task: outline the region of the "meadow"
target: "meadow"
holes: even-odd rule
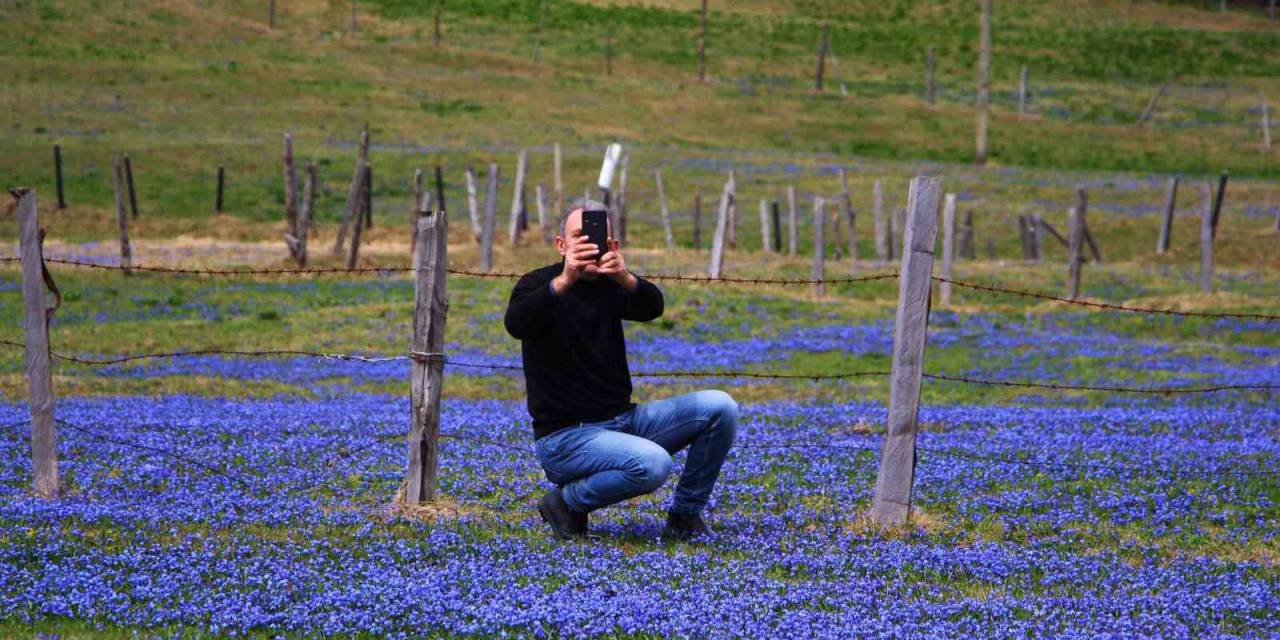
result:
[[[551,185],[551,144],[562,144],[567,196],[593,182],[604,143],[618,139],[630,153],[628,263],[638,274],[704,274],[717,194],[734,170],[742,225],[724,273],[741,278],[809,278],[814,196],[839,199],[838,169],[848,170],[860,259],[852,261],[827,231],[828,278],[895,273],[899,265],[874,261],[871,191],[880,180],[888,213],[905,204],[908,177],[932,173],[974,218],[977,259],[957,262],[957,279],[1060,296],[1066,275],[1065,249],[1048,240],[1041,262],[1022,261],[1015,217],[1035,213],[1062,231],[1077,188],[1089,192],[1089,224],[1105,259],[1084,265],[1083,299],[1209,315],[1124,313],[958,287],[947,309],[933,295],[925,372],[1001,383],[1173,389],[1171,394],[924,381],[911,523],[883,530],[867,521],[886,419],[888,376],[822,377],[890,369],[897,279],[813,286],[662,281],[664,316],[625,327],[637,403],[703,388],[724,388],[740,403],[742,425],[707,514],[715,536],[690,545],[660,538],[674,478],[658,492],[594,513],[590,540],[554,542],[533,505],[550,486],[533,454],[517,342],[501,326],[513,279],[450,275],[438,502],[417,511],[393,506],[405,469],[409,363],[298,356],[189,355],[99,365],[53,362],[62,496],[52,501],[33,496],[18,267],[0,262],[0,342],[0,379],[0,637],[538,637],[1271,638],[1280,628],[1280,320],[1211,315],[1280,313],[1280,163],[1260,143],[1260,99],[1280,94],[1277,28],[1258,4],[1176,1],[996,3],[991,163],[972,166],[976,1],[764,0],[710,4],[707,82],[696,81],[697,1],[446,1],[441,44],[432,42],[434,2],[359,1],[353,34],[346,0],[280,1],[270,29],[264,0],[0,1],[5,87],[0,176],[38,190],[47,258],[119,265],[110,159],[128,152],[137,175],[140,216],[130,222],[136,264],[237,269],[292,267],[282,240],[281,135],[292,131],[298,160],[316,162],[321,177],[310,267],[345,265],[330,253],[362,126],[371,128],[375,225],[365,233],[359,265],[389,270],[319,276],[211,277],[50,266],[64,299],[49,325],[53,351],[85,359],[200,349],[307,351],[374,358],[402,355],[410,343],[414,284],[399,268],[409,262],[410,175],[442,165],[449,207],[449,267],[476,269],[462,171],[500,163],[499,228],[505,228],[516,153],[530,151],[530,182]],[[1231,174],[1216,243],[1214,293],[1198,293],[1200,187],[1226,170]],[[756,200],[781,198],[794,185],[800,212],[797,256],[761,252]],[[537,239],[536,225],[515,247],[500,232],[493,271],[517,274],[557,259]],[[1154,252],[1167,179],[1182,177],[1170,252]],[[678,246],[663,248],[652,171],[662,170]],[[814,53],[822,23],[831,25],[826,90],[812,91]],[[938,55],[938,102],[923,104],[923,55],[931,45]],[[69,207],[56,209],[50,146],[61,144]],[[1021,64],[1031,68],[1030,114],[1019,117],[1013,92]],[[17,256],[16,223],[0,216],[0,257]],[[213,212],[214,171],[221,163],[229,174],[225,212]],[[1170,86],[1148,124],[1135,120],[1162,83]],[[702,247],[692,244],[694,192],[701,193]],[[613,76],[603,75],[604,35],[610,34]],[[1176,390],[1221,385],[1255,388],[1177,394]]]

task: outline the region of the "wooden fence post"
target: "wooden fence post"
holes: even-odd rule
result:
[[[48,318],[51,312],[45,305],[45,284],[43,278],[43,262],[36,192],[26,188],[17,188],[10,192],[17,200],[23,291],[23,317],[26,370],[30,396],[31,440],[34,474],[33,485],[36,495],[47,499],[56,497],[60,485],[56,444],[53,389],[51,380]],[[121,173],[117,159],[117,177]]]
[[[1179,179],[1177,176],[1168,178],[1166,199],[1162,221],[1157,244],[1157,253],[1164,253],[1168,251],[1170,244],[1173,221],[1174,216]]]
[[[815,290],[818,296],[825,295],[826,291],[824,280],[825,262],[825,202],[822,196],[815,196],[813,208],[814,216],[813,249],[814,253],[813,258],[811,278],[816,281]]]
[[[606,77],[612,77],[612,29],[607,29],[605,36],[605,45],[604,49],[605,65],[605,71]]]
[[[268,29],[275,29],[276,0],[269,0],[268,5]]]
[[[929,46],[926,53],[925,78],[925,99],[926,105],[930,107],[934,106],[935,98],[935,50],[933,46]]]
[[[738,225],[738,220],[736,202],[736,179],[734,170],[728,171],[728,203],[727,216],[726,241],[728,248],[732,249],[736,249],[736,244]]]
[[[435,500],[438,465],[438,443],[440,427],[440,404],[444,375],[444,338],[448,304],[446,281],[447,251],[447,213],[442,210],[420,212],[417,230],[418,251],[415,260],[415,307],[411,359],[411,424],[407,439],[407,466],[403,504],[414,505]]]
[[[917,423],[927,329],[932,269],[942,183],[937,177],[918,177],[912,180],[908,198],[909,216],[905,226],[898,303],[895,325],[887,431],[880,458],[871,517],[878,525],[901,525],[909,520],[915,467]]]
[[[1219,225],[1221,212],[1229,177],[1228,172],[1224,170],[1220,176],[1218,187],[1214,201],[1211,219],[1211,229],[1214,239],[1216,239],[1216,231]]]
[[[513,247],[517,244],[519,236],[519,215],[523,205],[522,200],[527,159],[527,151],[522,150],[519,154],[517,163],[515,181],[513,185],[512,200],[508,230],[509,242]]]
[[[770,205],[771,209],[772,235],[774,246],[774,252],[781,254],[782,252],[781,241],[782,237],[781,224],[781,220],[779,204],[777,200],[772,200]]]
[[[882,181],[878,178],[873,184],[873,218],[875,238],[876,262],[878,267],[882,265],[889,259],[889,231],[884,212],[884,207]]]
[[[410,225],[410,237],[411,241],[410,252],[410,256],[414,255],[416,248],[417,235],[416,231],[419,212],[424,208],[424,197],[429,199],[429,195],[424,195],[423,184],[423,173],[421,169],[415,169],[411,184],[411,203],[409,219]],[[425,208],[430,209],[429,205]]]
[[[940,283],[939,294],[939,300],[941,308],[949,308],[951,304],[952,287],[949,281],[952,277],[952,272],[954,253],[953,247],[954,241],[956,195],[952,193],[947,193],[944,198],[943,215],[943,237],[942,246],[941,277],[945,280]]]
[[[701,249],[701,204],[702,202],[699,184],[695,184],[695,191],[692,217],[693,215],[693,230],[692,237],[693,247],[696,251]]]
[[[1029,218],[1029,234],[1032,241],[1033,257],[1034,261],[1038,263],[1042,261],[1043,257],[1044,235],[1043,231],[1044,227],[1041,217],[1033,214]]]
[[[126,276],[131,275],[131,248],[128,231],[128,216],[125,203],[125,179],[122,158],[116,157],[113,164],[115,205],[118,224],[121,258],[121,265]]]
[[[1028,69],[1025,64],[1020,67],[1018,94],[1018,112],[1019,116],[1025,116],[1026,112],[1026,102],[1028,87]]]
[[[554,218],[557,222],[563,213],[564,203],[563,199],[564,191],[562,177],[562,168],[561,147],[559,142],[555,142],[553,146],[554,182]]]
[[[283,138],[282,158],[285,199],[286,233],[286,243],[290,252],[290,256],[296,259],[296,244],[288,242],[288,237],[297,237],[298,203],[298,182],[294,163],[291,133],[284,133]]]
[[[439,46],[442,42],[442,16],[444,0],[436,0],[433,15],[433,46]]]
[[[66,204],[64,194],[62,164],[61,153],[59,144],[54,144],[55,179],[57,196],[57,207],[60,211],[66,208]]]
[[[354,269],[357,263],[362,233],[364,226],[363,221],[367,215],[367,210],[371,207],[372,167],[366,163],[364,167],[364,176],[358,196],[359,208],[355,214],[350,249],[347,264],[348,269]]]
[[[759,209],[762,249],[764,253],[772,253],[772,244],[770,238],[770,231],[769,208],[767,199],[761,198],[759,202]]]
[[[662,180],[660,170],[654,170],[654,176],[658,198],[665,243],[667,249],[675,249],[675,243],[670,221],[670,215]]]
[[[540,58],[540,50],[542,45],[545,19],[546,9],[546,0],[539,0],[539,11],[532,59],[535,64],[539,62]]]
[[[895,239],[900,238],[905,225],[906,207],[898,207],[890,218],[888,240],[889,258],[893,260],[901,258],[900,249],[899,250]]]
[[[619,176],[619,186],[616,200],[617,214],[618,219],[617,238],[619,245],[625,247],[627,243],[627,230],[628,196],[627,192],[628,178],[629,152],[621,157]]]
[[[789,255],[793,256],[797,255],[798,241],[797,207],[796,200],[796,190],[793,185],[789,185],[787,189],[788,215],[789,247]]]
[[[128,155],[125,153],[123,157],[126,183],[131,215],[135,221],[138,217],[138,210],[136,192],[131,165],[131,161]]]
[[[1153,113],[1159,100],[1167,90],[1168,84],[1161,84],[1158,88],[1137,120],[1137,124],[1141,125],[1147,122]]]
[[[1092,261],[1101,265],[1102,257],[1097,244],[1087,223],[1084,226],[1084,238],[1086,245],[1092,256]]]
[[[361,185],[365,176],[364,168],[367,163],[367,155],[369,143],[369,133],[367,123],[361,133],[358,155],[352,180],[349,189],[344,214],[340,222],[338,232],[333,251],[335,257],[341,255],[348,227],[353,219],[359,224],[359,218],[355,218],[355,214],[359,209],[360,205],[359,201]]]
[[[1026,263],[1031,261],[1031,252],[1028,234],[1028,222],[1026,214],[1017,216],[1017,223],[1019,234],[1020,246],[1022,261]]]
[[[699,67],[698,76],[699,82],[705,82],[706,57],[705,54],[706,49],[707,19],[707,0],[702,0],[701,5],[699,25],[698,52],[698,57]]]
[[[828,37],[829,35],[829,25],[824,22],[822,29],[817,57],[817,66],[815,78],[815,91],[821,91],[823,88],[823,84],[825,68],[825,61],[829,45]]]
[[[1048,222],[1036,215],[1035,221],[1039,231],[1043,232],[1038,237],[1042,239],[1044,234],[1048,234],[1057,240],[1064,248],[1069,247],[1069,241],[1061,234]],[[1038,247],[1041,256],[1043,255],[1042,250],[1043,248],[1041,239],[1041,243]]]
[[[1067,298],[1073,300],[1079,297],[1080,291],[1081,267],[1084,261],[1083,257],[1087,207],[1087,195],[1085,189],[1077,189],[1077,198],[1076,205],[1069,210],[1068,275]]]
[[[1264,96],[1261,103],[1261,121],[1263,137],[1263,145],[1265,150],[1270,150],[1272,145],[1271,138],[1268,104]]]
[[[829,216],[832,223],[831,232],[831,240],[833,248],[831,256],[837,262],[843,258],[844,249],[843,242],[844,236],[841,212],[837,207],[833,206]]]
[[[493,245],[496,222],[496,210],[499,174],[499,166],[495,163],[488,166],[486,198],[484,205],[484,215],[481,239],[481,270],[487,272],[492,270],[493,252]]]
[[[219,164],[217,171],[215,205],[215,213],[220,213],[223,211],[224,195],[225,173],[224,165]]]
[[[1213,292],[1213,273],[1214,269],[1213,256],[1214,231],[1213,227],[1212,190],[1210,184],[1202,184],[1201,193],[1202,197],[1200,237],[1201,253],[1200,276],[1200,291],[1204,294],[1209,294]]]
[[[708,277],[719,280],[723,265],[723,257],[726,240],[729,210],[732,197],[732,171],[723,189],[719,203],[715,230],[713,235],[710,259],[708,270]]]
[[[474,171],[472,167],[468,166],[465,173],[469,212],[474,242],[480,243],[482,236],[482,227],[479,210],[476,179]]]
[[[959,257],[969,260],[976,260],[976,250],[974,240],[973,217],[973,212],[970,208],[965,213],[959,236],[959,245],[957,253]]]
[[[843,204],[843,211],[847,220],[848,231],[847,236],[847,249],[850,260],[851,272],[856,274],[857,268],[857,262],[859,258],[855,228],[856,224],[856,213],[852,205],[851,194],[847,178],[847,172],[841,167],[839,174]]]
[[[546,190],[543,184],[537,183],[535,186],[535,205],[537,209],[538,221],[540,235],[544,243],[550,244],[553,240],[551,233],[551,224],[548,220],[546,208]]]
[[[992,23],[992,0],[980,0],[981,9],[980,28],[980,38],[976,113],[975,163],[981,165],[987,162],[989,96],[990,84]]]
[[[300,267],[305,267],[307,262],[307,249],[309,230],[314,215],[315,195],[317,181],[317,166],[312,162],[308,162],[306,169],[306,180],[303,191],[302,207],[299,215],[296,240],[296,258]]]

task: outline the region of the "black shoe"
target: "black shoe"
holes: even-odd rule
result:
[[[587,514],[574,512],[568,506],[563,499],[560,488],[556,487],[547,493],[540,501],[538,505],[538,511],[543,520],[550,525],[556,538],[563,539],[569,539],[575,537],[585,537],[587,533]]]
[[[712,531],[703,520],[699,514],[682,514],[671,512],[668,516],[667,522],[662,535],[664,539],[687,540],[695,537],[711,535]]]

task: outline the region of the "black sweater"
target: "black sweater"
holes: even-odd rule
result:
[[[611,279],[601,275],[596,281],[580,280],[557,296],[549,283],[563,271],[563,261],[525,274],[514,286],[505,316],[505,326],[510,335],[522,341],[522,353],[528,400],[535,438],[540,438],[563,428],[585,422],[607,420],[635,407],[630,398],[632,390],[621,320],[649,321],[660,316],[664,310],[662,290],[639,276],[636,291],[631,294]]]

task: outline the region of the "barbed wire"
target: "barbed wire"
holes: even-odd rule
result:
[[[88,358],[69,355],[54,351],[49,352],[54,359],[90,366],[109,366],[138,360],[206,355],[228,355],[246,357],[295,356],[370,363],[405,361],[441,355],[411,352],[407,355],[383,356],[368,356],[300,350],[235,350],[211,348],[183,351],[134,354],[109,358]],[[976,385],[1050,389],[1055,390],[1167,395],[1180,394],[1200,394],[1223,391],[1280,391],[1280,384],[1223,384],[1200,387],[1150,387],[1107,385],[1081,385],[1026,381],[1010,381],[926,373],[922,373],[923,378]],[[682,370],[633,371],[632,378],[729,378],[820,381],[885,376],[891,375],[891,371],[880,370],[828,373],[772,373],[735,370],[720,371]],[[479,363],[445,358],[443,363],[460,367],[493,370],[524,371],[521,365]],[[21,342],[0,339],[0,346],[25,347]]]
[[[930,276],[934,281],[985,292],[1008,294],[1074,305],[1124,312],[1191,317],[1252,319],[1269,320],[1280,320],[1280,315],[1258,313],[1185,311],[1140,307],[1077,299],[1073,299],[1032,291],[1008,288],[945,278],[937,276]]]
[[[1118,472],[1143,474],[1153,468],[1147,467],[1098,463],[1085,463],[1063,462],[1034,459],[1026,459],[975,454],[964,451],[916,445],[916,449],[934,454],[971,460],[1033,466],[1102,470]],[[1160,474],[1184,476],[1209,476],[1232,477],[1267,476],[1280,475],[1280,470],[1243,470],[1231,467],[1212,469],[1160,468],[1155,470]]]

